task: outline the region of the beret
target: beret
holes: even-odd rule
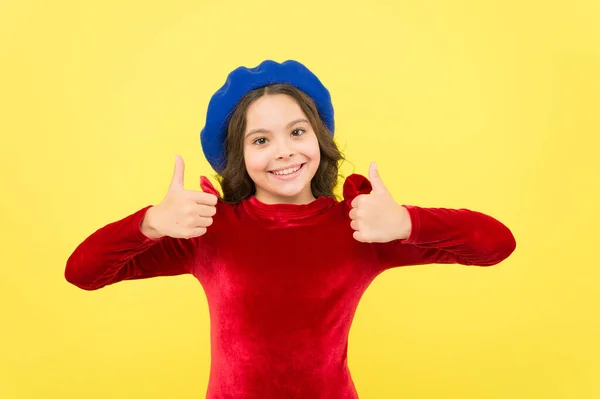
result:
[[[226,167],[225,141],[227,133],[227,127],[232,113],[239,102],[247,93],[255,89],[273,84],[282,83],[291,85],[307,94],[315,102],[319,115],[332,134],[334,133],[334,112],[329,91],[321,82],[306,66],[295,60],[288,60],[281,63],[266,59],[253,69],[241,66],[230,72],[223,86],[213,94],[208,105],[205,125],[200,133],[201,145],[206,159],[217,173],[221,173]]]

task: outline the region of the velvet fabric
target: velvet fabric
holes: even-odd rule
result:
[[[161,238],[156,240],[146,237],[139,228],[149,205],[96,231],[78,246],[66,262],[65,279],[84,290],[95,290],[121,281],[172,275],[192,274],[205,290],[210,312],[211,338],[211,366],[206,399],[295,399],[354,399],[358,397],[347,363],[348,334],[360,298],[373,280],[383,271],[395,267],[435,263],[486,266],[498,264],[514,251],[516,243],[510,229],[489,215],[466,209],[426,208],[406,205],[412,222],[412,231],[409,239],[380,243],[361,243],[354,239],[348,215],[352,198],[371,191],[370,181],[357,174],[348,177],[344,184],[342,202],[330,197],[320,197],[307,205],[265,204],[252,197],[234,206],[219,201],[213,224],[203,236],[192,239]],[[201,185],[204,191],[218,193],[204,178]]]

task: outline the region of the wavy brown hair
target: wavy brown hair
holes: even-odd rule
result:
[[[227,164],[225,168],[217,177],[223,192],[223,200],[228,203],[238,203],[256,193],[255,185],[246,170],[244,158],[244,147],[243,143],[246,126],[246,115],[248,107],[260,97],[272,94],[285,94],[293,98],[307,117],[316,135],[319,144],[321,161],[318,168],[311,182],[311,189],[313,196],[334,196],[333,191],[338,182],[339,170],[338,162],[343,161],[344,157],[333,140],[332,134],[320,117],[316,106],[312,98],[299,89],[287,84],[274,84],[255,89],[246,94],[240,101],[232,113],[228,125],[225,146]]]

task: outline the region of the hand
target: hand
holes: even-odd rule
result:
[[[354,231],[353,236],[357,241],[364,242],[388,242],[397,239],[404,239],[410,236],[411,225],[410,217],[406,208],[400,205],[395,201],[379,176],[375,163],[373,162],[370,167],[369,174],[372,190],[371,194],[363,194],[356,197],[351,204],[352,208],[349,214],[351,221],[351,227]]]
[[[141,230],[146,236],[155,239],[165,236],[176,238],[189,238],[198,237],[206,233],[207,229],[213,222],[212,216],[216,215],[216,206],[218,199],[216,195],[209,193],[184,189],[184,161],[180,156],[176,156],[176,164],[170,185],[167,194],[160,204],[149,208],[141,225]]]

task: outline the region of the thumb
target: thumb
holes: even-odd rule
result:
[[[169,191],[176,191],[184,189],[184,162],[181,156],[176,155],[176,161],[174,170],[169,188]]]
[[[379,175],[378,171],[377,170],[377,166],[375,162],[372,162],[370,166],[369,173],[369,179],[371,183],[373,190],[374,193],[387,192],[387,189]]]

